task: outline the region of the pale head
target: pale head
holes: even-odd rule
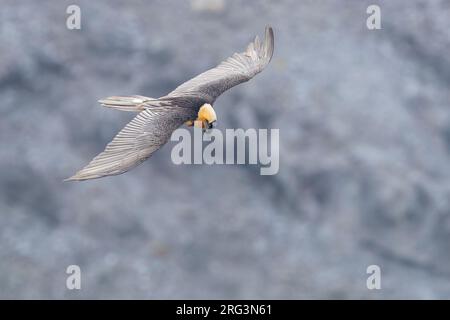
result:
[[[215,111],[211,105],[206,103],[201,106],[198,112],[198,115],[197,120],[202,122],[205,123],[205,127],[209,129],[213,128],[217,119],[217,117]]]

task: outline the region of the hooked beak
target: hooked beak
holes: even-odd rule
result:
[[[207,124],[208,125],[208,129],[212,129],[212,128],[216,127],[216,121],[215,120]]]

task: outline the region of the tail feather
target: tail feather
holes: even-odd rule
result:
[[[113,96],[102,99],[98,101],[102,106],[119,110],[124,111],[138,112],[143,111],[152,101],[156,101],[158,100],[153,98],[137,95],[131,96]]]

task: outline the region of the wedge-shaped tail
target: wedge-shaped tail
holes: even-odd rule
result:
[[[153,98],[137,95],[131,96],[112,96],[98,101],[102,106],[119,110],[124,111],[138,112],[142,111],[148,107],[152,102],[157,103],[158,100]]]

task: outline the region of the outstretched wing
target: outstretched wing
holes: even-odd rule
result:
[[[224,92],[232,87],[249,80],[264,69],[270,61],[272,57],[274,48],[274,37],[272,28],[267,26],[265,30],[265,38],[262,44],[257,36],[254,41],[249,44],[245,52],[234,54],[226,60],[221,63],[216,67],[205,72],[182,84],[169,94],[169,96],[185,96],[183,95],[197,96],[208,100],[213,101]]]
[[[85,167],[67,180],[84,180],[98,178],[111,175],[115,175],[123,173],[138,165],[151,156],[151,154],[157,150],[168,141],[173,131],[176,129],[192,116],[188,108],[173,106],[166,106],[164,107],[150,107],[141,112],[119,132],[113,140],[108,144],[103,152],[98,155]]]

